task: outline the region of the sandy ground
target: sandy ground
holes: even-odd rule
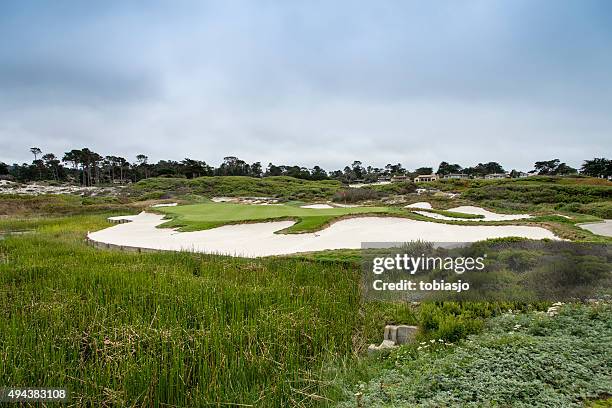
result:
[[[290,221],[229,225],[208,230],[191,232],[181,232],[171,229],[155,227],[164,222],[160,214],[143,213],[121,218],[130,221],[88,234],[89,239],[103,243],[144,248],[168,250],[179,250],[253,257],[288,254],[331,249],[357,249],[361,247],[362,242],[405,242],[415,240],[425,240],[435,242],[469,242],[492,238],[515,236],[537,239],[556,238],[553,233],[541,227],[521,226],[473,226],[451,225],[388,217],[364,217],[341,220],[322,230],[315,233],[299,234],[275,234],[274,232],[291,226],[294,222]]]
[[[176,203],[166,203],[156,204],[151,206],[152,208],[163,207],[171,207],[176,206],[179,204],[175,202]]]
[[[212,197],[210,200],[216,203],[237,203],[241,204],[262,205],[267,205],[278,204],[279,199],[268,197]]]
[[[100,187],[95,186],[91,187],[77,186],[68,184],[64,184],[55,186],[35,183],[23,184],[16,183],[5,180],[0,180],[0,193],[5,194],[33,195],[56,194],[70,194],[88,196],[96,196],[100,195],[105,196],[116,196],[124,186]]]
[[[612,237],[612,220],[604,220],[603,222],[579,224],[578,226],[591,232],[595,234],[605,236]]]
[[[367,183],[363,183],[349,184],[349,187],[352,188],[361,188],[367,186],[386,185],[391,184],[391,181],[383,181],[381,182]]]
[[[409,208],[426,209],[432,209],[432,205],[428,202],[415,202],[417,203],[410,204],[405,206],[405,208]]]
[[[328,204],[309,204],[311,205],[306,205],[300,206],[300,208],[313,209],[329,209],[334,208],[334,207]]]
[[[500,214],[494,213],[479,207],[471,206],[461,206],[459,207],[452,208],[447,211],[453,212],[457,212],[469,214],[483,215],[485,219],[476,219],[473,221],[504,221],[522,219],[528,218],[532,217],[528,214]]]

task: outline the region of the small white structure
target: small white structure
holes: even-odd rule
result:
[[[384,339],[392,341],[397,345],[405,344],[411,341],[415,337],[418,330],[418,326],[398,325],[386,325],[384,333]]]
[[[509,177],[509,175],[505,173],[491,173],[493,174],[489,174],[485,175],[485,179],[503,179]]]
[[[444,178],[447,179],[469,179],[469,175],[461,173],[450,173],[452,174],[445,175]]]
[[[398,182],[409,181],[409,179],[407,176],[403,175],[396,175],[391,178],[392,183],[393,182]]]
[[[420,175],[414,178],[414,182],[416,183],[423,182],[429,182],[438,180],[438,176],[435,174],[431,174],[427,175]]]

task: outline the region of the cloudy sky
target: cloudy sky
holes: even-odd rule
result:
[[[5,0],[0,3],[0,160],[10,163],[31,160],[30,146],[60,155],[71,148],[89,147],[104,155],[123,155],[131,161],[137,153],[147,154],[150,160],[196,158],[217,165],[225,155],[236,155],[244,160],[340,168],[356,159],[377,166],[400,162],[406,167],[435,166],[442,160],[468,165],[495,159],[508,168],[531,169],[534,161],[555,158],[577,167],[585,158],[612,156],[612,4],[609,0],[405,1],[184,1],[51,1]]]

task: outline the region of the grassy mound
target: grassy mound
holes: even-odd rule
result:
[[[341,188],[341,182],[329,180],[312,181],[283,176],[260,178],[256,178],[241,176],[219,176],[215,177],[201,177],[192,179],[176,178],[151,178],[139,181],[130,187],[131,195],[148,198],[167,198],[191,194],[200,195],[208,197],[219,196],[241,197],[250,196],[259,196],[272,197],[289,200],[306,200],[331,198],[335,192]]]
[[[364,207],[317,209],[302,208],[292,205],[253,205],[226,203],[206,203],[190,205],[159,208],[159,211],[172,218],[161,226],[166,227],[179,227],[183,231],[191,231],[207,229],[233,223],[252,222],[272,220],[294,219],[298,222],[284,231],[291,233],[309,232],[319,230],[329,223],[338,218],[351,215],[379,213],[384,214],[401,214],[403,210],[384,207]]]
[[[474,407],[491,406],[526,407],[563,407],[582,406],[584,401],[612,395],[612,356],[608,350],[612,340],[612,308],[609,304],[597,306],[565,306],[558,316],[549,316],[543,312],[527,314],[507,314],[493,319],[484,332],[456,345],[443,341],[427,341],[406,346],[370,364],[376,367],[368,380],[344,392],[347,399],[341,407],[383,407],[394,406],[427,407],[450,406]]]
[[[612,182],[602,179],[583,177],[545,177],[541,176],[518,179],[490,180],[443,180],[428,184],[436,188],[449,191],[458,191],[462,193],[461,197],[489,207],[520,211],[533,211],[541,209],[547,209],[586,214],[604,218],[612,218]]]
[[[15,216],[26,217],[44,215],[58,216],[63,215],[75,215],[103,211],[126,210],[129,208],[124,205],[120,199],[113,197],[83,197],[67,194],[30,195],[0,194],[0,216]]]

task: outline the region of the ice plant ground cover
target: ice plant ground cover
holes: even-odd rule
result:
[[[603,303],[594,305],[568,305],[553,307],[550,312],[535,312],[524,314],[506,313],[489,321],[483,332],[455,343],[435,338],[404,346],[398,350],[362,363],[371,365],[363,370],[365,381],[354,381],[355,372],[344,373],[351,385],[342,384],[338,389],[346,398],[340,407],[380,407],[399,406],[422,407],[457,406],[466,407],[500,406],[523,407],[580,407],[592,400],[607,399],[612,393],[612,355],[609,350],[612,343],[612,305]]]

